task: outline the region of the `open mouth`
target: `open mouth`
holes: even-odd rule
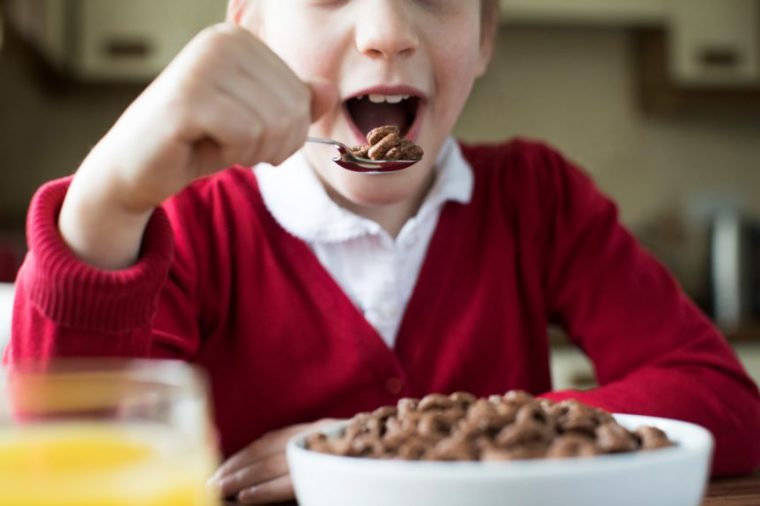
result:
[[[356,131],[362,134],[362,138],[366,136],[369,131],[380,126],[391,125],[398,127],[402,137],[407,137],[418,119],[423,101],[421,97],[412,95],[392,95],[371,94],[362,95],[348,99],[344,104],[349,120]]]

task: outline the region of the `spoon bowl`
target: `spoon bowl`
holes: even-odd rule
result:
[[[313,137],[308,137],[307,142],[332,145],[338,149],[339,156],[332,159],[336,164],[347,170],[372,175],[386,174],[402,170],[418,162],[420,160],[375,160],[355,156],[349,147],[342,143],[336,140]]]

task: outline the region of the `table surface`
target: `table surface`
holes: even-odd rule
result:
[[[703,506],[756,506],[760,505],[760,470],[753,475],[747,477],[720,479],[712,480],[709,485]]]
[[[702,506],[760,506],[760,470],[752,476],[733,478],[724,478],[712,480],[708,487],[705,499]],[[231,506],[238,503],[230,502],[226,505]],[[294,506],[297,503],[287,503]]]

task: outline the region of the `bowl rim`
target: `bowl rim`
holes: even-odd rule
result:
[[[713,435],[701,425],[669,418],[613,413],[614,418],[625,426],[653,425],[667,431],[676,428],[681,435],[689,435],[685,441],[676,435],[667,434],[678,444],[672,447],[649,451],[602,455],[585,458],[522,460],[487,462],[473,462],[386,460],[339,456],[313,452],[305,448],[305,440],[308,435],[318,432],[333,434],[345,427],[350,421],[345,420],[315,429],[308,429],[291,437],[287,444],[287,456],[291,466],[294,459],[309,459],[313,464],[332,468],[350,466],[354,472],[366,472],[381,474],[413,473],[417,476],[432,475],[438,476],[443,475],[460,478],[487,477],[506,474],[523,477],[544,476],[548,473],[573,475],[587,473],[592,469],[594,473],[605,472],[616,472],[695,458],[706,455],[711,457],[714,446]]]

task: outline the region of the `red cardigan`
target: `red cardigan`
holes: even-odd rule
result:
[[[462,148],[476,175],[471,204],[446,204],[398,334],[396,349],[389,349],[304,243],[281,229],[266,209],[251,170],[237,167],[196,183],[154,213],[145,235],[139,262],[120,272],[105,272],[79,262],[62,242],[55,223],[69,180],[50,182],[34,196],[28,220],[29,252],[18,279],[13,335],[5,360],[59,356],[114,356],[176,358],[201,364],[209,373],[224,454],[229,455],[270,429],[326,417],[344,417],[410,396],[465,390],[481,396],[517,388],[540,394],[551,390],[546,324],[559,323],[593,362],[601,387],[587,392],[555,392],[547,395],[555,399],[571,397],[614,411],[671,417],[696,422],[712,430],[717,442],[713,471],[717,474],[746,473],[760,465],[760,395],[724,339],[681,291],[672,277],[620,225],[615,207],[582,172],[545,146],[519,141],[496,146]]]

